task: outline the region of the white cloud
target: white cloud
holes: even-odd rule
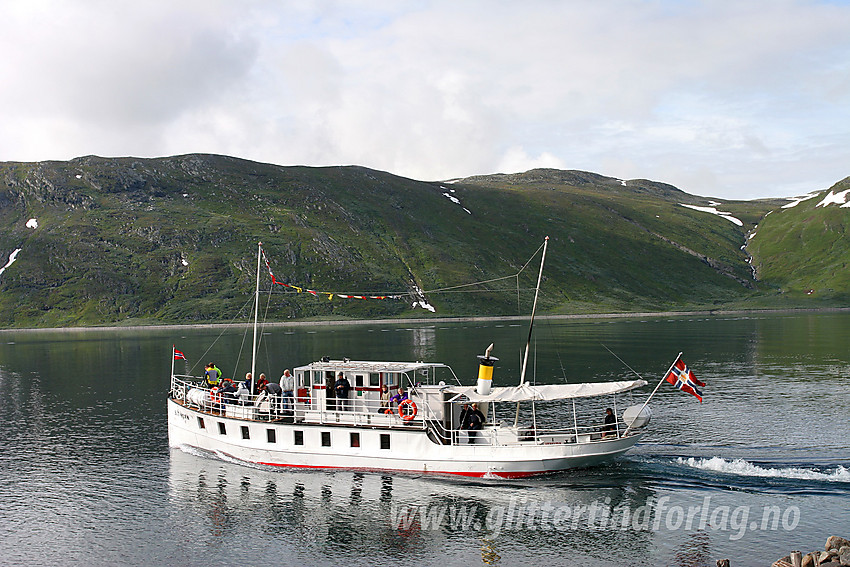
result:
[[[0,5],[0,74],[5,80],[0,95],[0,160],[66,159],[83,154],[155,156],[194,152],[214,152],[282,164],[358,164],[427,180],[546,167],[589,170],[620,178],[648,178],[672,183],[689,192],[728,198],[792,195],[825,188],[846,175],[850,143],[850,4],[807,0],[762,0],[740,3],[537,1],[517,3],[480,1],[331,2],[188,0],[138,2],[14,0]]]

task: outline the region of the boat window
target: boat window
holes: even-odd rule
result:
[[[383,449],[389,450],[390,448],[390,434],[380,434],[380,448]]]
[[[220,435],[226,435],[226,427],[224,423],[222,422],[218,422],[218,427]]]
[[[356,388],[362,388],[364,384],[364,377],[365,376],[357,374],[359,375],[355,375],[355,384],[354,384]],[[358,394],[362,394],[359,391]]]
[[[201,417],[197,417],[198,425],[199,428],[201,429],[205,429],[205,423],[203,418]]]
[[[275,429],[269,428],[271,429],[267,429],[267,442],[270,443],[276,443],[276,433]]]
[[[360,447],[360,436],[359,432],[351,432],[350,435],[350,446],[353,447]]]
[[[241,429],[242,439],[250,439],[250,435],[248,426],[241,426]]]
[[[321,445],[325,447],[330,447],[331,445],[331,436],[330,432],[322,432],[321,435]]]
[[[369,378],[369,386],[372,387],[379,387],[380,385],[380,374],[378,373],[370,373]]]
[[[304,445],[303,431],[298,430],[294,430],[294,445]]]
[[[322,371],[314,370],[313,373],[313,383],[319,385],[323,385],[324,383],[323,375]]]

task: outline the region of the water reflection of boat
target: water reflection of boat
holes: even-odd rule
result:
[[[490,355],[492,344],[479,359],[478,383],[474,386],[464,386],[449,366],[439,363],[415,362],[376,362],[326,359],[295,368],[292,397],[253,391],[237,399],[226,399],[215,389],[202,388],[199,378],[172,374],[168,406],[169,439],[171,447],[188,446],[227,455],[242,461],[284,467],[381,470],[450,474],[477,477],[514,478],[593,465],[620,455],[638,443],[650,418],[649,407],[633,405],[602,427],[602,415],[581,410],[577,403],[610,398],[616,416],[618,412],[617,396],[646,385],[644,380],[532,386],[525,378],[537,298],[536,294],[519,384],[512,387],[491,387],[495,358]],[[392,406],[381,400],[382,387],[407,390]],[[345,378],[353,395],[342,399],[334,395],[334,383],[341,376]],[[534,407],[541,403],[559,404],[558,410],[540,412],[558,420],[539,421]],[[531,419],[521,424],[519,406],[523,403],[531,403]],[[538,293],[547,246],[544,242],[537,288]],[[263,247],[258,251],[257,296]],[[472,407],[464,409],[464,404],[476,404],[477,414]]]
[[[635,512],[655,495],[643,482],[626,479],[610,487],[610,472],[578,473],[576,479],[589,484],[574,489],[568,473],[543,479],[485,482],[474,479],[459,480],[434,476],[397,475],[341,470],[276,469],[260,465],[245,465],[221,455],[215,460],[202,450],[171,451],[169,471],[169,507],[182,523],[181,531],[190,557],[203,558],[213,549],[219,563],[267,564],[270,558],[287,557],[289,564],[316,564],[321,556],[329,564],[372,565],[395,561],[414,551],[421,563],[443,562],[477,564],[530,564],[529,557],[568,557],[597,565],[621,564],[598,559],[616,553],[642,564],[653,535],[652,530],[623,529],[618,510],[625,507]]]

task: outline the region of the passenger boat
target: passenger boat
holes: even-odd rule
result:
[[[465,386],[448,365],[434,362],[382,362],[327,358],[294,368],[293,396],[251,392],[229,401],[213,388],[205,388],[200,377],[175,374],[173,362],[168,405],[169,444],[173,447],[192,447],[251,463],[292,468],[353,469],[443,474],[491,478],[516,478],[593,465],[617,457],[635,445],[645,432],[652,416],[647,403],[630,405],[621,414],[618,398],[648,384],[642,379],[596,383],[534,385],[525,380],[533,325],[548,240],[544,244],[527,341],[518,386],[492,387],[496,358],[491,355],[493,344],[479,357],[478,383]],[[616,420],[602,425],[602,415],[579,410],[577,405],[590,401],[612,406]],[[380,397],[382,385],[394,392],[402,385],[408,398],[386,408]],[[483,424],[474,430],[466,427],[464,404],[477,404]],[[333,385],[341,373],[349,381],[352,395],[346,399],[336,398]],[[520,404],[531,404],[531,419],[520,422]],[[258,251],[257,297],[263,244]],[[555,410],[541,411],[535,404],[556,405]],[[256,313],[254,321],[254,359],[256,355]]]

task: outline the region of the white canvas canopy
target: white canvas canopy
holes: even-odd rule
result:
[[[491,392],[486,395],[479,395],[474,386],[466,387],[449,387],[443,391],[464,396],[471,402],[502,402],[547,401],[591,397],[616,394],[624,392],[647,385],[645,380],[611,382],[549,385],[533,385],[526,383],[520,386],[492,388]]]

